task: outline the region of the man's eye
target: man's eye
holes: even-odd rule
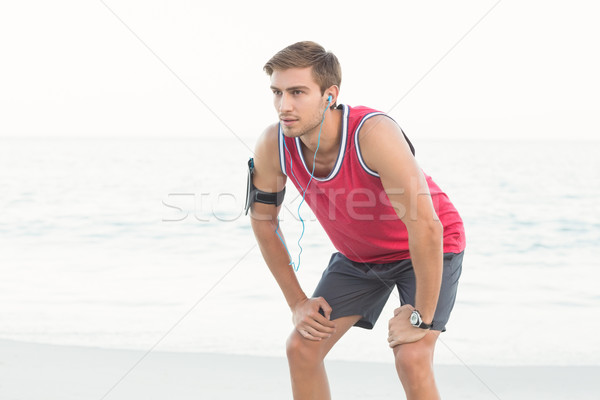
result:
[[[280,95],[281,93],[281,91],[275,90],[272,91],[274,95]]]
[[[300,90],[294,90],[293,93],[294,95],[298,95],[304,93]]]

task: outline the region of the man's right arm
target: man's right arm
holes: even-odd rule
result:
[[[293,321],[296,328],[305,338],[315,340],[329,336],[333,331],[334,325],[329,319],[331,308],[323,298],[309,299],[301,288],[290,262],[288,254],[284,245],[277,234],[278,216],[281,206],[260,203],[256,202],[252,204],[250,212],[252,228],[264,259],[282,291],[293,314]],[[261,136],[255,149],[253,183],[260,190],[273,193],[281,191],[285,187],[286,177],[282,172],[279,163],[277,132],[277,125],[271,125]],[[325,318],[319,312],[319,308],[324,310]],[[279,234],[284,241],[283,234],[279,228]]]

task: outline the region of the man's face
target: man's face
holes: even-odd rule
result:
[[[313,78],[311,73],[312,67],[306,68],[293,68],[285,70],[274,70],[271,76],[271,89],[273,92],[273,99],[275,108],[278,113],[282,129],[284,134],[289,137],[298,137],[306,134],[318,129],[321,122],[323,112],[327,106],[319,87]]]

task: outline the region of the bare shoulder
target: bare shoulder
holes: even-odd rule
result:
[[[414,158],[409,145],[405,138],[399,126],[389,117],[382,115],[376,115],[365,121],[359,133],[359,142],[361,153],[366,164],[377,173],[383,164],[387,163],[392,159],[414,162]]]
[[[277,150],[278,144],[278,123],[274,123],[266,127],[261,134],[256,142],[255,153],[270,153]]]
[[[282,173],[279,158],[279,149],[278,138],[279,132],[278,123],[274,123],[266,128],[260,136],[256,143],[254,161],[255,168],[254,183],[256,187],[262,190],[274,192],[282,189],[285,184],[285,175]]]

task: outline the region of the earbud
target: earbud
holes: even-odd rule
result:
[[[329,95],[327,101],[330,102],[332,101],[332,95]]]

